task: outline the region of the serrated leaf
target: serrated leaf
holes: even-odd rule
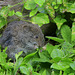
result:
[[[24,66],[21,66],[20,69],[21,72],[27,75],[31,75],[29,74],[33,72],[33,68],[29,63]]]
[[[72,27],[72,41],[75,41],[75,22],[73,22]]]
[[[28,10],[34,9],[36,6],[36,2],[35,4],[34,0],[27,0],[25,4],[24,3],[24,8]]]
[[[41,59],[44,61],[49,62],[49,57],[50,57],[49,53],[45,50],[46,51],[39,51],[40,60]]]
[[[58,69],[56,70],[61,70],[65,71],[66,69],[70,67],[68,63],[66,62],[60,62],[56,63],[53,63],[51,66],[51,68]]]
[[[70,56],[71,54],[69,53],[72,53],[73,49],[73,45],[71,43],[67,42],[63,42],[62,47],[62,49],[65,54],[65,55],[69,56],[68,55]]]
[[[61,30],[61,34],[64,40],[67,42],[71,43],[71,33],[72,35],[70,27],[66,25],[65,25],[63,26],[62,26]]]
[[[45,3],[45,0],[34,0],[35,2],[36,3],[40,6],[44,5],[42,4]]]
[[[15,11],[13,10],[11,11],[9,11],[8,16],[13,16],[15,13]]]
[[[56,37],[52,37],[46,36],[46,38],[56,41],[60,43],[63,43],[64,41],[64,39],[61,39]]]
[[[29,74],[28,68],[25,66],[21,66],[20,69],[21,73],[26,74],[26,75]]]
[[[46,50],[47,50],[50,55],[51,53],[54,48],[54,46],[48,43],[46,46]]]
[[[54,49],[51,54],[51,57],[54,58],[58,57],[62,58],[64,55],[63,51],[62,51],[58,49]]]
[[[18,11],[14,14],[20,17],[22,17],[22,13]]]
[[[32,23],[40,25],[49,23],[49,20],[48,15],[47,15],[43,13],[38,13],[36,16],[32,17],[31,22],[32,20]]]
[[[31,17],[35,15],[37,12],[38,11],[37,8],[31,11],[29,16]]]

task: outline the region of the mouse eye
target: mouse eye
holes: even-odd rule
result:
[[[38,36],[35,36],[36,39],[38,39]]]

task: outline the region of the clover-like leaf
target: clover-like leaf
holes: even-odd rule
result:
[[[14,14],[20,17],[22,17],[22,13],[18,11]]]
[[[31,17],[34,16],[37,12],[38,10],[36,9],[38,8],[34,9],[31,11],[29,16]]]
[[[37,24],[40,26],[43,24],[45,24],[49,23],[49,20],[48,15],[47,15],[43,13],[38,13],[36,16],[32,17],[31,21],[32,19],[32,23]]]
[[[13,16],[15,13],[15,11],[13,10],[11,11],[9,11],[8,16]]]
[[[42,4],[45,3],[45,0],[34,0],[35,2],[36,3],[40,6],[44,5]]]
[[[34,9],[36,6],[36,2],[35,4],[34,0],[27,0],[25,4],[24,3],[24,8],[28,10]]]

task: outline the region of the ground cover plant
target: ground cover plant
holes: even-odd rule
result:
[[[37,25],[42,26],[44,24],[48,24],[46,23],[52,22],[56,23],[57,27],[57,33],[56,31],[57,37],[46,36],[46,38],[56,41],[55,45],[48,43],[45,46],[45,48],[41,48],[37,49],[35,53],[30,54],[23,58],[19,56],[23,53],[21,52],[19,52],[19,53],[15,55],[16,59],[15,63],[11,62],[11,59],[7,60],[7,54],[5,52],[7,48],[6,48],[2,51],[0,46],[0,75],[75,75],[75,1],[73,0],[72,1],[68,0],[25,0],[23,2],[13,5],[14,6],[9,5],[5,7],[3,7],[0,11],[0,30],[4,30],[3,27],[8,24],[7,17],[10,16],[17,15],[21,21],[22,20],[23,20],[22,12],[17,11],[16,13],[13,9],[12,11],[9,9],[19,4],[24,4],[23,9],[31,10],[29,17],[32,17],[30,22],[34,23],[35,24],[39,24]],[[50,15],[50,19],[49,17]]]

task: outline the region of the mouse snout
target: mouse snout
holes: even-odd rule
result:
[[[35,42],[33,42],[33,45],[39,45]]]

